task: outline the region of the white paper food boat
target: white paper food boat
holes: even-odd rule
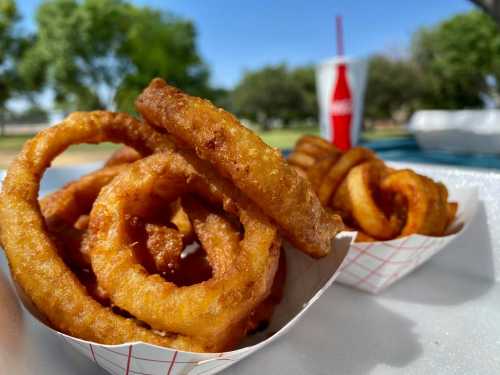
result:
[[[346,232],[339,235],[335,241],[335,251],[327,257],[320,259],[313,259],[286,244],[287,270],[287,277],[283,300],[277,307],[272,319],[271,323],[267,329],[246,339],[238,350],[220,353],[198,353],[179,351],[138,342],[119,345],[104,345],[72,337],[57,331],[45,324],[42,317],[34,308],[18,287],[17,292],[25,308],[51,333],[59,337],[68,347],[76,350],[112,374],[138,375],[193,374],[214,374],[228,367],[269,344],[285,334],[305,313],[309,308],[328,288],[338,276],[338,272],[353,239],[353,234]]]
[[[459,207],[456,218],[447,230],[448,235],[441,237],[434,237],[419,235],[414,235],[389,241],[366,243],[353,243],[342,266],[337,282],[374,294],[379,293],[414,270],[440,251],[454,240],[462,236],[468,225],[472,220],[478,207],[478,194],[477,189],[455,189],[449,188],[451,201],[458,201]]]

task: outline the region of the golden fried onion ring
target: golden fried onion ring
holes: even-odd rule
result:
[[[81,215],[89,213],[96,198],[102,187],[109,183],[114,177],[126,167],[125,165],[116,165],[114,166],[100,169],[67,184],[55,192],[48,195],[40,200],[40,204],[42,212],[49,226],[54,222],[64,222],[68,224],[73,224]]]
[[[101,286],[110,296],[113,303],[149,324],[152,328],[198,338],[208,346],[223,342],[233,334],[232,328],[237,327],[269,294],[279,260],[280,239],[277,229],[262,212],[238,190],[226,180],[218,177],[213,171],[204,169],[189,162],[179,154],[166,150],[134,163],[103,189],[93,206],[88,230],[92,245],[91,254],[92,267]],[[133,250],[127,238],[127,217],[134,215],[138,206],[144,205],[147,200],[159,195],[167,201],[176,199],[180,190],[200,195],[211,201],[217,201],[225,210],[238,216],[244,228],[243,237],[239,243],[240,250],[231,270],[200,284],[183,287],[178,287],[156,275],[149,275],[135,259]]]
[[[181,200],[180,198],[173,202],[170,206],[172,212],[171,213],[169,221],[176,227],[178,231],[182,234],[183,238],[184,245],[190,244],[193,238],[194,232],[191,222],[187,214],[181,204]]]
[[[244,328],[244,333],[251,333],[261,329],[268,325],[274,312],[276,305],[280,303],[283,297],[287,273],[286,256],[285,252],[282,247],[280,253],[280,257],[278,266],[271,289],[269,296],[253,311],[252,311]]]
[[[58,250],[45,228],[45,222],[38,203],[38,194],[41,176],[54,158],[69,146],[76,143],[96,143],[104,141],[122,142],[146,153],[171,147],[171,142],[165,137],[144,124],[139,123],[128,115],[105,112],[93,112],[91,113],[74,113],[61,123],[43,131],[25,144],[21,152],[12,163],[5,178],[0,203],[0,237],[9,262],[13,277],[38,309],[54,327],[73,336],[107,344],[141,341],[184,350],[202,351],[207,349],[192,339],[180,335],[162,337],[139,325],[133,320],[119,316],[90,297],[85,288],[58,255]]]
[[[187,234],[163,225],[142,223],[147,236],[145,240],[147,249],[153,259],[155,268],[151,271],[163,273],[179,285],[191,285],[213,277],[219,277],[231,267],[239,249],[239,230],[222,215],[213,212],[200,201],[192,196],[184,196],[182,206],[179,198],[171,206],[172,211],[171,222],[182,228],[188,228]],[[88,240],[82,246],[82,239],[88,226],[88,213],[100,189],[127,166],[122,164],[97,170],[65,185],[59,190],[47,196],[40,201],[42,211],[49,215],[45,217],[49,230],[61,244],[64,257],[70,254],[73,259],[69,259],[70,265],[93,298],[104,304],[109,306],[109,297],[97,283],[90,268],[90,262],[87,252]],[[286,272],[285,255],[281,249],[279,264],[272,286],[270,294],[257,308],[250,313],[245,324],[235,331],[227,345],[236,345],[249,332],[253,332],[264,328],[271,318],[276,304],[281,300]],[[183,249],[184,235],[193,236],[193,230],[190,220],[194,221],[198,239],[205,250],[206,255],[200,255],[205,252],[200,250],[185,260],[179,256]],[[201,262],[200,256],[208,257],[210,261]],[[76,262],[74,258],[82,255],[84,259]],[[72,238],[68,235],[74,232],[78,233]]]
[[[240,248],[239,244],[240,238],[240,232],[225,218],[222,215],[212,212],[194,197],[187,196],[182,199],[182,203],[185,210],[192,223],[199,242],[206,251],[208,260],[212,268],[212,273],[215,278],[220,277],[232,268],[239,252]]]
[[[125,165],[115,165],[115,166],[103,168],[93,172],[67,184],[60,189],[48,195],[40,200],[41,211],[49,231],[59,243],[59,247],[62,251],[62,255],[67,262],[80,268],[86,268],[90,267],[90,259],[85,251],[86,247],[80,245],[84,231],[88,223],[88,215],[94,202],[102,187],[109,183],[114,177],[126,167]]]
[[[153,260],[156,271],[160,273],[169,272],[176,268],[184,248],[183,235],[175,229],[162,225],[147,223],[144,228],[147,235],[146,247]]]
[[[170,86],[160,79],[154,79],[139,97],[136,103],[137,109],[148,122],[155,126],[165,129],[178,140],[194,149],[200,158],[209,161],[218,172],[227,177],[277,223],[287,239],[298,248],[314,257],[325,256],[330,252],[333,238],[342,228],[340,218],[331,215],[323,208],[308,182],[299,176],[291,166],[287,164],[279,151],[268,146],[255,134],[246,128],[232,115],[214,106],[206,100],[189,96]]]

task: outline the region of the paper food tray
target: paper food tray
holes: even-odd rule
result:
[[[328,288],[338,275],[338,271],[345,257],[353,238],[352,234],[347,232],[337,237],[335,241],[335,250],[328,256],[318,260],[311,258],[286,244],[287,277],[283,299],[276,309],[269,327],[262,332],[248,337],[237,350],[220,353],[197,353],[180,351],[156,346],[139,342],[119,345],[104,345],[72,337],[57,331],[46,325],[43,318],[23,294],[20,288],[15,289],[24,306],[36,320],[40,324],[44,326],[49,333],[58,337],[70,348],[75,349],[107,371],[112,374],[146,374],[150,375],[179,374],[214,374],[236,363],[242,359],[266,346],[286,333],[305,313],[309,308]]]
[[[389,241],[365,243],[352,243],[338,278],[337,282],[374,294],[379,293],[405,276],[420,266],[444,248],[454,240],[462,236],[467,227],[473,219],[478,206],[478,191],[474,188],[468,189],[464,188],[458,189],[449,188],[450,200],[458,202],[459,208],[455,219],[447,230],[448,235],[441,237],[434,237],[419,235],[413,235]]]

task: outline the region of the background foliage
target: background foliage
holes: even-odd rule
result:
[[[279,119],[285,127],[297,120],[315,119],[317,115],[317,107],[315,89],[315,75],[313,67],[302,67],[290,70],[286,65],[266,66],[259,70],[246,72],[241,81],[232,92],[230,97],[231,109],[238,115],[260,123],[266,128],[270,128],[273,120]]]
[[[53,95],[54,110],[65,113],[75,110],[106,108],[134,112],[133,100],[152,77],[158,76],[192,94],[208,98],[266,129],[278,124],[284,127],[317,123],[317,110],[314,67],[310,65],[292,67],[281,64],[245,72],[240,82],[232,89],[217,88],[210,84],[210,71],[198,50],[196,29],[192,22],[169,13],[131,4],[125,0],[46,0],[38,7],[35,32],[27,33],[19,28],[20,17],[14,0],[0,0],[0,114],[3,119],[40,117],[46,119],[46,113],[39,105],[40,95]],[[381,54],[370,56],[365,108],[365,119],[374,121],[379,120],[404,121],[415,109],[428,108],[457,109],[499,105],[500,85],[500,32],[494,21],[478,10],[455,16],[432,27],[420,30],[414,35],[411,46],[404,57],[393,57]],[[9,100],[21,98],[30,103],[26,116],[7,114]]]
[[[183,87],[186,91],[198,95],[210,95],[208,70],[196,50],[196,33],[193,23],[146,7],[139,7],[117,0],[53,0],[42,3],[36,15],[37,29],[33,43],[23,56],[19,69],[27,84],[33,91],[48,87],[53,90],[57,107],[66,112],[78,109],[82,110],[114,106],[117,110],[133,111],[133,100],[139,91],[155,76],[166,77],[172,84]]]

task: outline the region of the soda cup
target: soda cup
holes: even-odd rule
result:
[[[319,104],[320,128],[321,135],[342,150],[347,150],[358,143],[362,120],[364,93],[366,84],[367,64],[366,60],[343,57],[336,57],[318,64],[316,72],[316,85]]]

